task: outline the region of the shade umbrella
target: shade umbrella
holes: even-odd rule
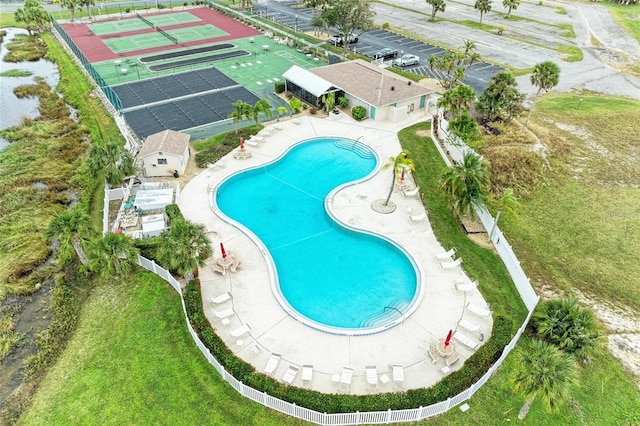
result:
[[[227,254],[224,247],[223,243],[221,241],[220,246],[223,259],[224,258],[228,257],[227,256]]]
[[[403,167],[401,174],[401,178],[400,179],[402,184],[404,182],[405,174],[405,170]]]
[[[449,331],[446,338],[444,343],[445,345],[445,347],[449,345],[451,340],[453,331],[451,330],[449,330]]]
[[[244,139],[242,136],[240,139],[240,149],[243,150],[245,149],[244,144]]]

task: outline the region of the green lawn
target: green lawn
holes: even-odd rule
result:
[[[217,372],[205,359],[196,347],[187,330],[178,295],[167,283],[151,273],[142,272],[124,282],[113,280],[98,285],[83,307],[78,327],[65,352],[43,382],[30,408],[18,423],[25,425],[85,425],[89,424],[114,425],[135,424],[208,425],[294,425],[303,423],[286,417],[240,397],[232,387],[222,380]]]

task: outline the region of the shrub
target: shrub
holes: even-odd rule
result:
[[[382,28],[384,29],[388,29],[390,26],[389,22],[387,21],[386,21],[382,24]]]
[[[284,92],[285,90],[285,82],[279,81],[274,84],[274,88],[276,93],[279,94]]]
[[[132,10],[130,8],[125,8],[125,13],[128,13]]]
[[[366,109],[362,106],[356,106],[352,108],[351,112],[352,116],[355,120],[359,121],[363,120],[366,116]]]
[[[315,115],[317,113],[317,109],[315,107],[311,107],[309,110],[310,114]]]
[[[338,103],[342,108],[346,108],[348,106],[349,102],[349,100],[345,97],[339,97],[338,99]]]
[[[175,219],[184,219],[184,217],[181,212],[177,204],[169,204],[165,207],[165,211],[170,221],[172,221]]]

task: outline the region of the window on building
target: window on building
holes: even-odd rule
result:
[[[159,158],[157,161],[158,164],[160,165],[164,165],[168,164],[166,158]]]

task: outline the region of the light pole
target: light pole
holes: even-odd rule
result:
[[[297,32],[297,23],[298,17],[296,13],[295,18],[295,22],[294,31]]]

